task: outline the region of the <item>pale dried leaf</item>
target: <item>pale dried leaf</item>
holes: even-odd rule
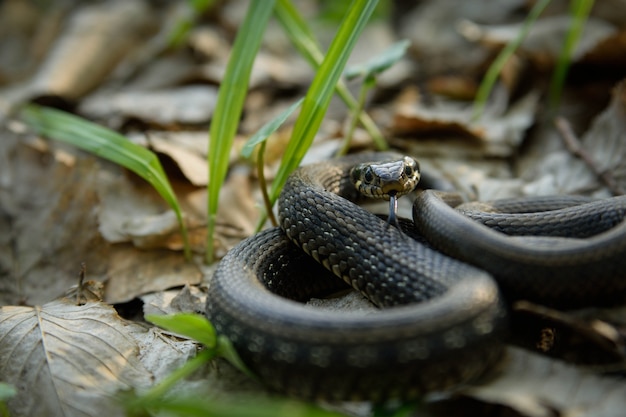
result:
[[[81,262],[87,263],[88,279],[103,278],[107,265],[108,244],[97,233],[97,213],[98,199],[95,190],[98,179],[99,164],[92,158],[78,157],[69,150],[61,148],[51,148],[44,142],[33,141],[5,130],[0,130],[0,155],[6,155],[7,159],[0,164],[0,176],[2,183],[0,190],[0,206],[2,234],[0,252],[0,304],[16,304],[22,302],[32,304],[43,303],[49,300],[51,295],[59,295],[76,282]]]
[[[254,198],[252,185],[250,179],[250,173],[248,167],[238,167],[232,170],[226,182],[220,191],[220,203],[218,208],[217,219],[218,225],[217,230],[220,241],[220,252],[224,249],[230,249],[237,241],[254,233],[255,227],[260,215],[259,205],[256,201],[260,201],[260,195],[258,200]]]
[[[101,204],[98,213],[100,232],[105,239],[112,243],[132,242],[135,247],[142,248],[165,248],[180,251],[183,246],[178,222],[173,212],[159,195],[147,183],[130,181],[128,176],[119,171],[109,170],[102,170],[99,174],[99,179],[96,188]],[[185,180],[183,183],[172,180],[171,183],[179,197],[179,202],[182,206],[189,233],[190,240],[194,249],[202,248],[204,243],[205,235],[204,231],[206,198],[198,198],[198,194],[205,195],[203,191],[190,186]]]
[[[404,102],[399,105],[394,118],[393,129],[395,133],[407,136],[415,135],[420,138],[415,150],[417,155],[448,155],[455,153],[467,156],[485,156],[508,157],[515,153],[522,141],[527,130],[534,122],[540,95],[535,92],[531,92],[504,110],[498,110],[501,106],[497,103],[492,103],[483,117],[477,121],[472,121],[474,107],[463,102],[439,101],[432,105],[427,106],[418,101],[411,103]],[[441,146],[444,140],[448,146]],[[424,149],[418,149],[421,144]]]
[[[183,339],[177,336],[173,336],[159,328],[153,327],[147,329],[143,327],[135,325],[127,329],[129,336],[133,338],[139,350],[138,355],[142,365],[153,375],[155,384],[168,377],[175,371],[184,365],[187,361],[195,356],[199,348],[199,344],[193,340]],[[178,385],[184,388],[188,386],[188,381],[181,381]],[[94,415],[103,415],[96,412]],[[136,385],[135,388],[141,388]]]
[[[119,303],[128,301],[140,295],[182,286],[186,284],[197,284],[202,280],[202,275],[197,265],[184,259],[181,253],[165,250],[156,250],[144,251],[135,249],[126,245],[116,245],[112,250],[109,258],[110,268],[105,297],[105,301],[112,303]]]
[[[483,22],[499,22],[520,5],[516,0],[499,2],[497,7],[493,7],[490,2],[484,1],[459,2],[454,0],[423,1],[407,15],[402,19],[401,37],[410,40],[413,48],[421,59],[420,69],[427,74],[436,74],[452,70],[463,71],[468,71],[481,64],[487,55],[487,51],[481,46],[470,42],[457,32],[457,24],[460,19],[479,19]]]
[[[173,159],[186,178],[195,186],[206,186],[208,182],[208,166],[206,158],[206,149],[208,146],[208,134],[204,133],[190,146],[187,145],[189,141],[181,142],[176,139],[181,136],[183,141],[189,138],[190,134],[175,134],[173,133],[166,136],[152,134],[148,135],[148,139],[152,148],[157,152],[167,155]],[[204,153],[198,152],[200,146],[204,147]]]
[[[525,417],[550,417],[554,415],[584,417],[613,417],[622,416],[626,407],[626,384],[618,379],[598,376],[577,367],[510,347],[506,363],[500,375],[488,384],[466,390],[465,394],[492,404],[501,404],[512,408]]]
[[[9,306],[0,308],[0,357],[4,358],[0,365],[0,373],[3,379],[14,382],[18,389],[18,394],[9,404],[13,414],[20,416],[40,416],[47,415],[64,416],[121,415],[121,410],[112,397],[118,390],[146,387],[152,383],[152,376],[138,359],[138,345],[128,334],[129,329],[138,326],[121,319],[112,307],[94,302],[78,306],[66,298],[37,307],[19,307]]]
[[[105,118],[114,115],[121,115],[127,118],[136,118],[147,123],[154,123],[162,125],[167,125],[179,123],[184,124],[199,124],[209,122],[217,100],[217,88],[213,86],[195,85],[181,87],[151,91],[123,91],[113,94],[89,97],[81,104],[81,111],[88,116],[96,118]]]
[[[543,60],[547,63],[553,63],[561,53],[566,35],[572,24],[571,18],[565,15],[560,16],[554,16],[538,19],[532,26],[528,35],[523,41],[520,48],[535,58]],[[461,32],[474,41],[479,40],[486,43],[503,45],[515,39],[519,34],[523,23],[510,24],[499,26],[483,26],[464,20]],[[616,32],[616,28],[605,21],[591,17],[586,23],[580,39],[573,53],[574,61],[578,59],[594,49],[596,45]]]
[[[84,7],[73,13],[66,23],[64,33],[56,42],[29,88],[35,94],[54,94],[69,100],[75,100],[100,85],[117,64],[134,48],[140,45],[146,36],[153,21],[152,10],[142,1],[113,1]]]
[[[522,167],[526,179],[529,183],[526,188],[528,194],[569,194],[592,193],[599,196],[605,196],[609,195],[605,185],[601,183],[596,174],[581,160],[565,148],[557,132],[553,129],[547,129],[531,156],[525,160]],[[618,186],[626,189],[626,85],[623,81],[615,89],[612,100],[608,107],[596,117],[588,131],[580,138],[583,148],[590,156],[599,171],[608,173],[614,177]]]
[[[154,315],[172,314],[184,312],[191,312],[203,314],[206,302],[206,292],[201,291],[197,286],[185,285],[181,290],[175,290],[163,291],[142,296],[141,299],[144,303],[143,308],[144,315],[156,314]]]
[[[99,180],[96,186],[96,191],[101,202],[98,214],[100,232],[105,239],[112,243],[126,242],[132,240],[132,235],[127,226],[137,219],[143,219],[147,217],[159,215],[168,209],[166,204],[146,183],[135,183],[131,181],[120,171],[104,170],[99,173]]]

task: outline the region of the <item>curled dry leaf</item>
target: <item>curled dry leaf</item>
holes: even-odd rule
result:
[[[50,299],[50,295],[59,295],[76,282],[81,261],[87,264],[89,279],[103,278],[107,267],[108,244],[97,233],[97,214],[95,209],[99,203],[95,190],[97,186],[99,165],[93,158],[81,157],[53,144],[32,140],[1,129],[0,153],[8,156],[0,165],[0,175],[3,185],[0,195],[0,233],[0,304],[16,304],[22,302],[30,304],[40,304]]]
[[[609,174],[619,188],[626,189],[626,82],[621,82],[614,90],[611,102],[607,108],[595,118],[590,128],[580,137],[580,145],[589,158],[595,165],[594,169],[569,151],[556,136],[554,126],[535,144],[531,154],[521,162],[519,168],[529,183],[526,187],[528,194],[562,194],[593,193],[598,196],[608,196],[609,193],[594,171]]]
[[[194,186],[203,187],[207,186],[208,180],[208,165],[206,160],[206,156],[208,145],[208,135],[204,132],[191,133],[191,132],[156,132],[147,136],[152,149],[160,153],[166,154],[174,160],[181,171],[184,175]]]
[[[197,265],[187,261],[178,253],[173,251],[152,249],[148,251],[138,250],[127,245],[116,245],[112,249],[109,257],[110,267],[105,296],[105,301],[112,303],[126,302],[140,295],[163,290],[188,284],[198,284],[202,278],[201,271]]]
[[[34,93],[43,95],[54,94],[68,100],[75,100],[97,87],[130,51],[138,46],[146,36],[153,21],[151,10],[142,1],[106,2],[81,8],[68,19],[64,33],[55,43],[29,89]]]
[[[569,16],[563,15],[540,19],[532,26],[528,35],[521,44],[521,49],[529,55],[536,62],[545,66],[552,65],[557,59],[562,50],[566,35],[572,24]],[[503,45],[515,39],[519,34],[523,23],[519,23],[499,26],[481,26],[465,20],[461,26],[461,32],[469,39],[482,42],[488,44]],[[581,38],[573,54],[574,61],[593,50],[600,42],[609,37],[617,30],[614,26],[600,19],[590,18],[585,25]]]
[[[611,417],[623,415],[626,408],[626,385],[620,380],[608,377],[601,377],[588,372],[581,368],[552,360],[517,349],[510,348],[506,366],[498,377],[486,385],[466,390],[465,394],[491,404],[500,404],[511,408],[524,417],[577,416]]]
[[[492,22],[500,22],[519,6],[519,2],[512,0],[499,1],[497,7],[493,7],[489,2],[476,2],[470,1],[460,2],[453,0],[439,0],[435,1],[423,1],[408,14],[401,18],[401,37],[411,40],[412,48],[420,59],[420,71],[426,74],[439,74],[454,71],[471,71],[479,66],[487,56],[487,52],[481,46],[468,41],[458,32],[457,25],[460,19],[475,19],[485,23]]]
[[[448,155],[452,152],[464,155],[476,156],[509,157],[515,153],[522,141],[527,129],[535,122],[535,114],[539,100],[539,93],[531,92],[508,106],[505,111],[498,110],[499,106],[496,102],[491,105],[488,113],[477,121],[472,121],[473,107],[467,103],[442,101],[429,106],[419,101],[401,103],[396,110],[392,127],[394,133],[406,136],[418,136],[420,140],[416,141],[415,152],[419,155]],[[444,140],[448,146],[442,146]]]
[[[119,404],[111,398],[118,390],[147,387],[152,383],[152,375],[139,360],[139,349],[135,340],[128,335],[130,331],[146,331],[139,326],[121,319],[113,308],[102,303],[92,302],[77,307],[70,299],[61,299],[41,306],[31,307],[6,306],[0,309],[0,355],[3,359],[0,365],[0,378],[15,384],[19,394],[8,403],[13,416],[82,416],[101,415],[116,416],[121,415]]]
[[[105,118],[120,115],[126,119],[136,118],[148,124],[155,124],[164,126],[180,124],[189,124],[194,125],[209,122],[217,100],[217,88],[213,86],[190,85],[181,87],[151,91],[121,91],[114,94],[97,95],[87,99],[83,102],[81,109],[86,115],[96,118]]]

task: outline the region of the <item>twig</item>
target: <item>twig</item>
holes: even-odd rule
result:
[[[272,210],[272,204],[269,197],[267,187],[267,183],[264,174],[264,154],[267,141],[263,141],[260,146],[257,156],[257,170],[260,187],[262,194],[266,210],[266,213],[274,227],[278,226],[278,223],[276,219]]]
[[[596,163],[593,158],[584,148],[572,129],[570,124],[565,118],[557,117],[555,123],[565,146],[570,153],[583,161],[602,183],[610,190],[613,195],[622,195],[626,193],[622,187],[617,183],[609,169],[601,169]]]
[[[84,281],[86,273],[86,264],[85,262],[81,262],[80,266],[81,268],[79,272],[79,280],[77,288],[76,299],[76,305],[82,305],[82,298]]]

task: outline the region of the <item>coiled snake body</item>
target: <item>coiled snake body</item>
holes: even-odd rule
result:
[[[247,365],[270,387],[296,396],[308,398],[380,400],[395,397],[415,397],[434,390],[442,390],[478,378],[500,361],[503,351],[503,336],[507,328],[507,316],[500,290],[508,299],[523,298],[552,305],[571,307],[590,304],[623,302],[626,298],[626,280],[622,279],[626,265],[626,202],[622,197],[602,201],[538,199],[530,209],[521,201],[502,202],[503,207],[523,211],[573,205],[560,210],[521,214],[513,221],[496,214],[479,214],[474,221],[447,206],[433,190],[420,193],[413,209],[416,226],[428,239],[429,245],[409,239],[396,228],[349,201],[358,197],[349,177],[349,169],[357,163],[390,157],[386,154],[364,154],[304,167],[290,176],[278,202],[281,228],[270,229],[243,241],[222,259],[209,289],[206,313],[221,334],[227,335]],[[382,308],[379,313],[337,312],[311,308],[297,301],[338,288],[338,280],[329,278],[320,264]],[[506,234],[528,234],[529,227],[544,235],[574,235],[577,230],[588,238],[537,237],[530,243]],[[558,225],[569,222],[565,233]],[[491,222],[499,231],[484,227]]]

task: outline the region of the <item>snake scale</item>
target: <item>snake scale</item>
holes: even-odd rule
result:
[[[413,208],[414,226],[429,242],[414,241],[391,225],[350,201],[359,198],[348,176],[354,164],[398,156],[386,154],[361,154],[302,167],[290,176],[278,201],[280,228],[269,229],[241,242],[222,259],[208,291],[207,314],[219,332],[229,338],[246,364],[271,388],[297,397],[335,400],[358,399],[376,400],[416,397],[432,391],[443,390],[478,379],[501,361],[508,324],[506,302],[521,298],[561,308],[625,302],[626,282],[623,278],[626,265],[626,201],[623,197],[594,201],[584,198],[541,198],[533,200],[508,200],[488,206],[519,213],[514,217],[504,214],[468,211],[467,216],[451,208],[432,189],[419,193]],[[314,295],[338,290],[345,282],[362,293],[381,310],[375,314],[316,309],[300,303]],[[520,236],[531,232],[542,236],[530,238]],[[343,280],[334,279],[326,269]]]

